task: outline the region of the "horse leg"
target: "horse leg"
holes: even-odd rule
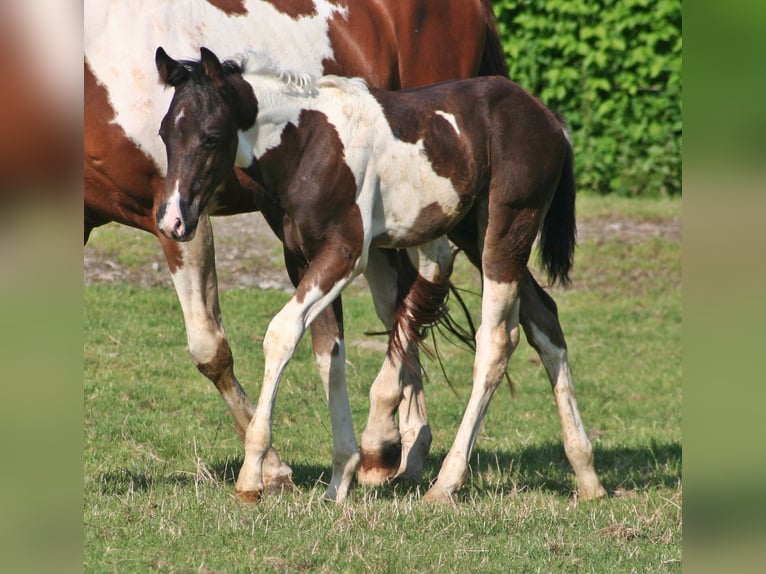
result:
[[[352,475],[357,464],[357,447],[353,427],[345,377],[345,345],[343,333],[342,308],[341,296],[338,296],[333,303],[320,313],[311,324],[312,345],[315,358],[323,385],[330,413],[333,442],[333,472],[325,497],[332,500],[342,500],[346,498],[350,482],[349,475]]]
[[[599,480],[594,468],[592,447],[584,428],[576,401],[572,377],[568,362],[566,341],[559,321],[555,302],[539,285],[527,270],[521,283],[521,296],[520,321],[530,345],[537,351],[544,365],[551,383],[562,427],[565,452],[574,470],[578,486],[578,494],[581,499],[592,499],[606,496],[606,492]]]
[[[417,338],[412,331],[401,328],[396,319],[399,300],[397,285],[404,268],[396,265],[396,253],[389,251],[372,251],[365,274],[372,293],[377,314],[387,330],[398,329],[399,350],[394,350],[390,345],[383,365],[370,390],[370,410],[367,425],[362,435],[361,462],[357,477],[361,484],[380,484],[393,478],[419,481],[422,476],[424,460],[428,453],[432,437],[427,418]],[[448,274],[440,278],[441,269],[446,268],[442,260],[440,266],[435,263],[436,249],[432,258],[419,258],[412,262],[421,277],[429,281],[447,280]],[[407,289],[401,304],[406,305],[418,291],[414,286],[425,284],[414,279]],[[445,240],[438,255],[443,260],[452,259],[449,247]],[[399,417],[398,431],[394,417],[397,409]]]
[[[160,240],[171,271],[171,276],[181,305],[186,327],[188,344],[193,360],[199,371],[212,381],[226,403],[233,418],[238,435],[243,439],[255,409],[234,374],[232,355],[221,320],[215,264],[213,235],[209,217],[205,214],[200,219],[195,237],[187,242],[179,243],[160,236]],[[279,459],[277,452],[268,452],[265,474],[268,488],[282,488],[291,486],[291,469]]]
[[[426,500],[441,502],[451,501],[453,492],[462,486],[467,475],[468,463],[479,429],[492,395],[503,378],[509,359],[518,342],[518,318],[519,314],[518,281],[496,282],[484,276],[483,286],[481,323],[476,336],[476,353],[473,371],[473,385],[471,395],[454,442],[441,467],[436,481],[424,496]]]
[[[406,251],[411,263],[417,270],[417,275],[404,298],[397,323],[398,334],[405,344],[406,360],[404,371],[411,374],[412,384],[404,386],[402,400],[399,407],[399,424],[402,441],[402,457],[397,479],[421,480],[423,465],[430,448],[432,437],[427,421],[421,369],[418,350],[420,326],[432,323],[440,317],[448,291],[453,259],[451,246],[445,236],[430,243]],[[401,324],[407,321],[411,322],[410,327],[402,329]]]
[[[394,477],[399,468],[402,448],[401,436],[396,424],[395,414],[402,400],[404,387],[409,383],[412,373],[403,368],[401,358],[388,351],[381,369],[370,387],[369,396],[370,407],[367,424],[361,436],[361,455],[357,478],[361,484],[379,485]],[[369,254],[368,264],[365,273],[377,314],[387,332],[393,328],[397,298],[397,278],[395,252],[372,249]]]
[[[258,500],[264,491],[264,460],[272,445],[272,420],[273,408],[282,374],[305,330],[338,296],[342,290],[354,278],[353,265],[346,257],[339,261],[335,253],[349,251],[331,246],[326,249],[313,260],[297,289],[286,305],[275,315],[268,327],[263,344],[265,364],[262,389],[254,415],[247,429],[245,439],[245,457],[236,484],[236,491],[241,498],[248,501]],[[347,396],[334,396],[345,394],[345,385],[333,385],[333,377],[329,375],[328,396],[332,420],[334,439],[333,476],[325,494],[327,498],[340,501],[345,499],[359,459]],[[343,359],[340,345],[335,365]],[[331,285],[326,293],[318,285]]]

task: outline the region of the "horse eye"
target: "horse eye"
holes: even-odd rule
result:
[[[209,149],[215,148],[218,144],[220,140],[220,134],[216,132],[212,132],[203,136],[201,143],[202,147]]]

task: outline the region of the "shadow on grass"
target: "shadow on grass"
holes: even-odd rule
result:
[[[574,474],[561,443],[550,442],[529,447],[517,452],[494,452],[476,448],[471,461],[471,472],[468,481],[483,483],[484,487],[499,486],[542,490],[570,496],[574,493],[576,486]],[[657,488],[677,488],[681,480],[682,447],[679,442],[652,442],[645,446],[607,447],[596,447],[594,451],[595,467],[602,484],[609,494],[622,490],[641,490]],[[437,472],[442,456],[433,468],[434,477]]]
[[[561,444],[550,442],[513,452],[505,451],[493,452],[477,448],[472,457],[465,491],[498,490],[508,491],[520,489],[549,491],[569,498],[575,490],[574,475]],[[609,494],[622,490],[641,490],[661,487],[676,488],[681,480],[682,447],[678,442],[653,442],[646,446],[597,448],[595,454],[596,471]],[[146,491],[157,485],[187,486],[199,481],[213,481],[233,487],[242,464],[242,457],[205,462],[204,470],[198,473],[176,472],[155,476],[126,469],[122,469],[102,474],[100,480],[102,493],[119,495],[135,491]],[[422,483],[405,482],[386,485],[373,489],[364,486],[363,491],[375,490],[375,497],[386,499],[427,490],[429,480],[435,480],[446,451],[430,454],[424,465],[424,479]],[[330,479],[331,470],[329,460],[327,465],[291,463],[294,483],[299,490],[322,488]]]

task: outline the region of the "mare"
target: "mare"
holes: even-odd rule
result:
[[[482,272],[481,322],[477,332],[472,393],[453,444],[426,499],[448,502],[465,481],[469,460],[484,413],[518,343],[520,321],[548,371],[562,423],[565,449],[576,475],[581,498],[589,499],[606,494],[593,468],[593,454],[577,406],[563,333],[553,300],[534,282],[527,266],[535,238],[540,235],[540,258],[551,282],[567,283],[575,246],[573,149],[565,129],[556,115],[510,80],[496,76],[451,81],[395,92],[368,87],[364,80],[327,75],[319,78],[278,68],[267,55],[251,53],[247,67],[230,60],[222,64],[213,52],[202,47],[200,61],[175,61],[160,47],[154,59],[162,82],[174,88],[173,99],[158,131],[167,150],[168,169],[159,217],[161,227],[194,226],[193,214],[183,207],[206,201],[235,165],[261,184],[281,212],[280,236],[288,253],[306,262],[293,296],[273,318],[264,337],[264,373],[260,397],[245,436],[245,456],[235,489],[244,500],[258,500],[264,489],[263,463],[272,446],[272,412],[281,376],[304,332],[356,276],[366,271],[375,248],[404,250],[418,274],[418,286],[441,293],[451,274],[452,254],[447,234],[454,229],[473,239],[470,255]],[[345,387],[329,387],[329,404],[333,435],[333,473],[326,497],[343,501],[359,461]]]
[[[152,0],[86,0],[84,7],[85,88],[84,157],[85,241],[94,227],[115,221],[153,234],[160,240],[181,305],[191,354],[199,370],[214,383],[229,408],[239,435],[243,438],[254,409],[234,373],[234,363],[221,318],[214,255],[213,231],[208,216],[262,211],[274,228],[282,226],[269,195],[239,170],[230,172],[212,197],[189,207],[194,210],[195,229],[158,229],[157,222],[167,165],[157,128],[172,97],[156,79],[150,63],[156,46],[162,44],[175,53],[196,54],[203,43],[215,50],[228,53],[246,49],[267,50],[280,65],[312,72],[362,76],[373,86],[394,89],[483,74],[508,75],[489,0],[433,0],[426,3],[416,0],[177,0],[165,3]],[[361,436],[360,481],[377,484],[396,475],[419,479],[431,439],[424,399],[416,345],[407,343],[410,333],[401,335],[408,352],[409,369],[390,352],[370,389],[369,423]],[[376,249],[371,252],[367,276],[378,314],[387,330],[407,300],[409,270],[402,267],[404,259],[389,251]],[[339,297],[311,324],[312,344],[325,390],[332,386],[344,387],[342,305]],[[266,466],[266,481],[278,488],[289,482],[290,469],[271,451]],[[303,263],[286,249],[285,260],[290,278],[297,284]]]

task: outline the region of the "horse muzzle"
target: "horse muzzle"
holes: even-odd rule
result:
[[[182,242],[191,240],[194,236],[197,228],[198,220],[198,214],[191,212],[195,211],[178,198],[176,197],[162,204],[158,210],[156,217],[158,229],[162,235],[169,239]]]

